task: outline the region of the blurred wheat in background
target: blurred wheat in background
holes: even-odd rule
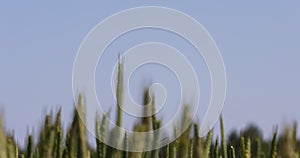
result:
[[[79,116],[84,116],[85,110],[85,104],[83,95],[79,94],[72,122],[67,131],[62,130],[61,109],[58,110],[55,115],[51,114],[46,115],[42,126],[39,133],[28,133],[27,139],[25,147],[21,148],[13,134],[5,131],[2,118],[0,118],[0,158],[299,158],[300,146],[300,142],[297,138],[297,124],[295,123],[293,127],[287,127],[284,132],[278,135],[276,128],[270,140],[264,139],[261,131],[254,125],[250,125],[245,129],[239,132],[233,131],[226,136],[223,119],[220,116],[220,135],[220,139],[213,134],[211,130],[204,139],[199,137],[199,125],[196,121],[191,124],[186,124],[190,118],[189,115],[189,109],[185,108],[182,117],[181,127],[174,127],[174,137],[178,137],[177,139],[163,147],[151,151],[137,152],[131,152],[127,150],[119,150],[105,144],[101,140],[113,141],[119,146],[124,146],[124,149],[128,149],[129,145],[141,146],[147,142],[147,138],[137,137],[131,138],[126,132],[124,136],[116,129],[109,129],[106,124],[108,117],[105,113],[102,117],[96,117],[95,131],[97,138],[95,137],[96,147],[93,147],[87,138],[87,133],[84,122]],[[158,129],[163,126],[162,121],[154,115],[141,118],[140,123],[134,125],[133,131],[138,132],[144,132]],[[117,94],[117,103],[118,105],[116,125],[122,126],[122,112],[120,106],[122,106],[122,66],[119,62],[119,72]],[[155,105],[154,98],[150,99],[150,94],[147,88],[144,94],[144,104],[150,104],[155,112]],[[182,135],[178,136],[178,129],[187,128]],[[155,147],[160,145],[158,141],[148,145]],[[154,137],[155,141],[160,139]]]

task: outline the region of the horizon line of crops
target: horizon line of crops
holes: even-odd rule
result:
[[[123,146],[126,150],[131,144],[141,148],[145,143],[149,142],[147,138],[137,137],[131,138],[127,133],[123,136],[118,129],[108,129],[107,124],[108,115],[104,114],[101,119],[97,114],[95,129],[95,133],[97,138],[95,138],[96,148],[93,148],[89,143],[87,137],[87,133],[84,122],[85,120],[81,120],[79,116],[84,116],[85,110],[85,102],[81,93],[76,104],[77,108],[74,111],[73,120],[66,132],[63,130],[61,121],[62,109],[58,110],[55,116],[51,114],[47,114],[40,132],[36,136],[29,132],[27,138],[25,148],[20,147],[13,134],[6,132],[0,116],[0,158],[299,158],[300,148],[300,142],[297,138],[297,126],[296,122],[292,128],[286,128],[284,132],[278,136],[277,128],[275,129],[271,140],[264,140],[261,132],[256,126],[252,125],[245,129],[239,132],[233,131],[227,137],[224,129],[224,124],[222,116],[220,118],[220,134],[221,138],[214,138],[212,129],[205,138],[199,138],[199,125],[196,121],[191,124],[186,124],[190,118],[187,106],[184,110],[180,127],[174,126],[174,135],[177,139],[163,147],[149,151],[139,152],[122,151],[107,145],[104,140],[112,141],[118,147]],[[144,104],[150,106],[155,115],[148,117],[142,117],[139,123],[134,125],[133,131],[138,132],[144,132],[158,129],[163,126],[162,121],[155,114],[155,98],[151,96],[147,88],[144,92]],[[117,87],[117,106],[116,125],[122,127],[122,114],[121,107],[123,104],[123,64],[119,59]],[[155,147],[160,143],[155,141],[147,145]],[[179,129],[186,129],[180,136],[178,133]],[[155,137],[154,140],[159,140],[159,137]],[[36,137],[37,141],[33,141]],[[149,111],[144,112],[149,114]]]

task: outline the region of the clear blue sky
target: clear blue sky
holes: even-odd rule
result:
[[[296,120],[300,121],[300,105],[299,101],[300,95],[300,17],[300,1],[284,1],[278,2],[257,0],[249,2],[242,1],[220,2],[202,2],[194,0],[188,1],[131,1],[109,2],[93,1],[88,2],[60,1],[42,2],[38,1],[0,2],[0,107],[4,112],[6,127],[11,130],[15,130],[16,136],[23,141],[27,128],[38,127],[43,120],[42,115],[54,107],[62,106],[64,123],[68,123],[73,106],[72,93],[72,68],[78,47],[85,36],[100,21],[114,13],[134,7],[152,5],[170,7],[186,13],[198,20],[210,33],[220,49],[226,66],[228,83],[227,97],[223,113],[227,129],[242,128],[249,122],[253,122],[259,125],[267,135],[271,133],[273,125]],[[141,40],[156,39],[146,32],[136,36]],[[124,41],[135,43],[135,37]],[[122,43],[119,48],[125,49],[126,44]],[[111,56],[116,57],[117,53]]]

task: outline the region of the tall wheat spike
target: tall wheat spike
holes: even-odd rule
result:
[[[123,62],[120,56],[119,55],[118,64],[118,72],[117,87],[116,91],[117,107],[117,117],[116,121],[117,119],[116,125],[120,127],[122,126],[122,110],[121,108],[123,104]]]
[[[5,157],[7,156],[6,149],[6,135],[4,130],[2,116],[0,116],[0,144],[1,142],[0,149],[0,157]]]
[[[78,143],[77,148],[78,146],[77,153],[78,151],[77,156],[79,158],[86,158],[88,154],[87,142],[86,129],[84,124],[85,120],[85,106],[84,99],[82,94],[79,94],[77,106],[78,106],[77,110],[78,114],[78,118],[81,118],[77,120],[77,124],[78,128],[77,127],[78,137]]]
[[[101,157],[104,158],[106,157],[107,149],[107,147],[105,143],[107,139],[106,136],[107,136],[106,131],[107,133],[106,126],[107,114],[104,114],[102,118],[101,126],[100,130],[100,134],[101,138],[100,141],[102,138],[103,142],[102,141],[100,145],[101,151]]]
[[[256,148],[255,158],[261,158],[261,143],[259,139],[257,139],[255,140]]]
[[[210,150],[212,139],[213,134],[212,130],[208,132],[210,133],[207,134],[207,136],[205,144],[204,154],[204,158],[209,158]]]
[[[58,129],[57,132],[56,145],[57,143],[56,150],[56,158],[61,158],[62,154],[62,143],[63,135],[61,129]]]
[[[177,137],[178,137],[178,129],[175,125],[174,127],[174,138],[176,138],[170,145],[170,158],[177,158],[177,149],[179,141]]]
[[[32,135],[30,135],[29,134],[28,138],[27,142],[28,140],[27,145],[27,156],[25,157],[29,158],[33,158],[34,154],[34,150],[33,139]]]
[[[18,147],[18,143],[16,143],[16,145],[15,145],[15,158],[18,158],[19,157],[19,147]],[[1,133],[1,125],[0,125],[0,133]],[[39,149],[37,148],[37,150]],[[2,124],[0,123],[0,124]],[[0,118],[1,119],[1,118]],[[1,121],[1,120],[0,121]],[[0,134],[1,135],[1,134]],[[0,138],[1,139],[1,138]],[[1,142],[1,141],[0,141]]]
[[[272,141],[271,145],[270,158],[276,158],[277,152],[277,130],[276,130],[273,135]]]
[[[113,129],[112,129],[111,133],[110,138],[111,143],[115,146],[119,148],[122,144],[121,137],[121,132],[118,127],[122,127],[122,108],[121,108],[123,104],[123,62],[120,56],[119,55],[118,64],[118,75],[116,91],[117,107],[116,125],[117,127]],[[114,158],[118,158],[122,156],[122,152],[120,150],[110,147],[108,147],[108,149],[107,156],[110,157]]]
[[[132,137],[130,137],[129,142],[130,147],[137,149],[143,150],[141,149],[143,149],[143,142],[138,141],[145,139],[139,135],[132,135]],[[129,158],[142,158],[143,154],[142,152],[129,152]],[[141,132],[142,130],[142,126],[140,124],[136,124],[135,126],[134,124],[133,131],[136,132]]]
[[[61,108],[60,108],[56,116],[55,125],[56,135],[55,144],[53,152],[54,152],[56,153],[52,156],[57,158],[61,158],[62,154],[62,143],[63,135],[61,125]]]
[[[14,136],[12,135],[6,135],[7,139],[6,137],[6,147],[7,157],[10,158],[14,158],[15,156],[15,145],[16,147],[14,140]]]
[[[145,127],[146,132],[147,131],[150,131],[151,129],[151,118],[153,117],[149,117],[150,110],[149,112],[148,110],[150,109],[149,106],[151,106],[151,109],[152,111],[153,107],[152,103],[153,97],[151,101],[151,98],[150,93],[148,87],[146,90],[145,88],[144,95],[144,107],[145,105],[144,111],[144,115],[147,117],[142,117],[142,123]]]
[[[157,119],[156,115],[155,98],[152,94],[151,99],[149,98],[150,99],[145,101],[149,102],[150,100],[150,104],[152,108],[152,112],[153,114],[151,120],[151,122],[149,122],[149,127],[152,122],[152,130],[156,130],[160,128],[161,124],[161,121]],[[155,148],[159,145],[158,139],[160,138],[159,132],[158,135],[153,136],[153,137],[151,141],[153,142],[152,146]],[[153,151],[152,149],[151,156],[153,158],[158,158],[159,156],[159,150],[161,149],[155,149]],[[148,91],[148,95],[150,98],[149,89]]]
[[[145,117],[142,117],[142,120],[143,132],[150,132],[148,131],[152,130],[151,122],[151,118],[153,118],[148,114],[152,111],[148,111],[153,109],[152,104],[150,93],[148,87],[144,92],[144,111]],[[143,148],[149,148],[149,147],[157,145],[158,144],[154,144],[156,143],[151,144],[152,140],[152,135],[147,134],[143,141],[143,146],[146,146]],[[155,158],[155,153],[153,153],[150,151],[145,151],[143,155],[144,158],[151,158],[151,153],[153,158],[154,156]],[[150,105],[151,107],[151,108],[149,107]]]
[[[188,106],[184,106],[183,116],[182,117],[181,128],[182,134],[179,138],[179,142],[178,146],[177,155],[179,157],[184,158],[188,157],[188,153],[189,141],[189,137],[191,126],[189,123],[191,118],[189,116],[189,110]]]
[[[245,154],[245,158],[251,158],[251,140],[249,137],[246,142]]]
[[[154,136],[153,141],[153,147],[157,148],[160,144],[159,143],[160,137],[160,133],[158,133]],[[154,158],[159,158],[159,153],[160,149],[154,149],[153,151],[152,149],[151,157]],[[161,127],[161,121],[157,121],[155,126],[156,126],[157,129]]]
[[[202,154],[202,148],[201,139],[199,137],[199,125],[196,123],[194,123],[194,139],[193,137],[194,141],[194,148],[193,153],[194,157],[200,157]]]
[[[214,158],[219,158],[219,143],[218,138],[216,138],[214,150]]]
[[[100,138],[101,140],[100,136],[101,138],[100,133],[100,128],[101,128],[99,115],[97,113],[96,117],[95,132],[96,138],[95,136],[96,142],[96,154],[97,156],[95,157],[100,158],[102,158],[101,149],[101,142]]]
[[[292,138],[294,150],[294,156],[295,158],[299,158],[300,156],[298,151],[297,150],[297,126],[298,128],[296,120],[293,125],[293,131]]]
[[[41,152],[40,151],[41,157],[46,158],[51,158],[53,153],[53,149],[54,141],[55,132],[53,130],[51,120],[52,120],[52,116],[50,115],[46,115],[45,117],[45,121],[43,129],[40,135],[39,145]]]
[[[246,153],[245,140],[245,139],[242,135],[240,138],[241,152],[241,154],[242,158],[247,158],[245,157]]]
[[[188,151],[188,158],[193,158],[193,149],[194,147],[193,146],[194,142],[193,144],[193,139],[190,139],[189,142],[189,144],[188,148],[189,146]]]
[[[36,148],[35,153],[35,158],[40,158],[39,152],[38,148]]]
[[[157,126],[156,128],[157,122],[156,109],[155,98],[152,94],[151,98],[152,112],[153,112],[152,119],[152,129],[155,130],[159,128]]]
[[[227,148],[225,134],[224,124],[222,114],[220,117],[220,122],[221,136],[221,149],[222,153],[220,154],[222,154],[222,158],[227,158]]]
[[[75,133],[76,135],[76,130],[74,134],[73,130],[74,128],[75,127],[71,128],[69,132],[67,133],[66,138],[66,148],[64,152],[66,152],[64,153],[68,155],[66,156],[65,154],[65,157],[71,158],[75,158],[75,150],[76,152],[75,143],[75,138],[71,136],[76,136]]]
[[[125,132],[124,141],[124,148],[125,150],[123,152],[123,158],[129,158],[129,141],[128,132]]]
[[[105,158],[106,156],[106,147],[105,143],[106,137],[106,121],[107,117],[106,114],[103,114],[102,118],[102,122],[100,123],[99,115],[97,115],[96,120],[95,133],[96,131],[96,158]]]

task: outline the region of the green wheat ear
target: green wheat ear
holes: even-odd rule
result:
[[[193,158],[193,146],[194,142],[193,144],[193,139],[190,139],[189,142],[188,154],[188,158]]]
[[[241,154],[242,158],[247,158],[245,157],[246,153],[245,140],[245,139],[242,135],[240,138]]]
[[[276,158],[277,152],[277,128],[273,135],[271,146],[270,158]]]
[[[214,150],[214,156],[215,158],[219,158],[219,143],[218,138],[216,138]]]
[[[149,117],[149,111],[147,110],[151,109],[149,107],[152,103],[150,93],[148,87],[146,90],[145,88],[144,95],[144,107],[145,105],[144,111],[144,115],[147,117],[142,117],[142,123],[144,127],[145,125],[145,131],[149,131],[151,127],[151,122],[150,118],[152,117]],[[153,109],[153,105],[151,108]]]
[[[155,148],[161,144],[159,144],[160,136],[161,133],[157,133],[154,137],[153,143],[153,147],[155,147]],[[152,150],[151,155],[152,158],[159,158],[159,153],[160,149],[154,149],[156,150]],[[160,128],[162,123],[160,122],[162,121],[157,121],[155,126],[156,126],[157,129]]]
[[[152,109],[152,112],[153,114],[151,118],[150,117],[148,118],[152,120],[151,121],[150,123],[150,121],[149,120],[149,125],[146,126],[150,126],[151,126],[151,123],[152,122],[152,129],[152,130],[156,130],[160,128],[162,125],[161,120],[158,120],[156,116],[155,99],[155,98],[152,94],[152,97],[149,92],[149,88],[147,91],[148,95],[149,98],[150,96],[149,100],[144,100],[149,103],[149,101]],[[156,148],[158,145],[159,147],[159,141],[158,141],[160,138],[160,134],[162,133],[157,133],[156,135],[152,136],[153,141],[152,146]],[[159,150],[161,149],[153,149],[151,153],[151,157],[156,158],[160,157],[159,156]],[[150,128],[151,128],[151,127],[148,127]]]
[[[100,146],[101,150],[101,158],[105,158],[106,156],[107,151],[107,147],[105,143],[107,138],[106,139],[106,135],[107,129],[106,131],[106,126],[107,116],[108,118],[107,114],[103,114],[101,125],[100,132],[100,136],[103,142],[102,141]]]
[[[202,149],[201,139],[199,137],[199,125],[196,123],[194,123],[194,139],[193,137],[194,141],[194,149],[193,154],[194,152],[194,157],[200,157]]]
[[[14,158],[15,156],[15,147],[16,145],[14,141],[14,136],[12,135],[6,135],[6,143],[3,143],[0,139],[0,144],[1,142],[0,146],[1,145],[6,144],[6,149],[7,157],[10,158]]]
[[[177,137],[178,137],[178,130],[177,126],[174,126],[174,130],[173,128],[174,132],[174,139],[175,139],[170,145],[170,151],[169,155],[170,153],[170,158],[176,158],[177,156],[177,149],[178,143],[179,141]]]
[[[220,122],[221,136],[221,149],[222,153],[220,154],[222,154],[222,158],[227,158],[227,148],[225,136],[225,132],[223,118],[221,114],[220,118]]]
[[[106,149],[104,145],[105,140],[106,126],[106,114],[103,114],[102,121],[102,123],[100,123],[100,119],[98,113],[96,116],[96,124],[95,128],[96,136],[96,156],[97,154],[96,158],[105,158]]]
[[[141,121],[142,131],[143,132],[147,132],[151,130],[152,129],[151,122],[153,122],[152,118],[149,114],[153,108],[152,102],[154,102],[151,99],[149,88],[148,88],[144,90],[144,113],[145,117],[142,117]],[[145,140],[139,140],[145,142],[142,144],[146,147],[155,147],[158,145],[158,141],[157,141],[159,138],[154,138],[156,140],[152,142],[154,136],[155,137],[155,136],[147,134],[144,139]],[[156,149],[152,151],[147,151],[143,152],[143,157],[146,158],[158,158],[159,155]],[[157,125],[155,124],[152,126],[156,128]]]
[[[121,108],[123,104],[123,62],[120,56],[119,55],[118,64],[118,72],[117,87],[116,91],[117,107],[117,120],[116,125],[120,127],[122,126],[122,112]]]
[[[170,144],[168,143],[166,147],[166,154],[165,152],[166,156],[164,157],[169,158],[170,156]]]
[[[78,156],[79,158],[83,158],[87,157],[88,153],[87,142],[86,133],[86,129],[84,124],[85,118],[85,106],[84,99],[82,94],[80,94],[78,98],[78,114],[82,114],[79,116],[78,116],[77,124],[78,128],[77,127],[78,137]],[[81,121],[79,118],[79,117],[82,119]],[[80,117],[81,115],[82,117]]]
[[[74,152],[75,148],[75,138],[70,136],[74,134],[75,133],[71,132],[75,130],[72,130],[72,127],[68,133],[67,132],[66,139],[66,148],[64,152],[65,157],[64,155],[64,157],[71,158],[75,158],[75,154],[74,156],[75,150]]]
[[[19,147],[18,147],[18,143],[16,142],[16,144],[15,144],[15,156],[17,158],[19,157]],[[0,129],[0,130],[2,130]],[[0,132],[2,132],[0,131]],[[1,126],[1,125],[0,125]],[[1,128],[1,127],[0,128]]]
[[[251,142],[250,138],[248,138],[246,143],[245,154],[245,158],[251,158]]]
[[[261,158],[261,143],[260,139],[257,138],[255,141],[256,146],[256,150],[255,157],[257,158]]]
[[[152,119],[152,129],[154,130],[158,129],[157,124],[156,109],[155,98],[153,94],[151,97],[151,98],[152,114],[153,112]]]
[[[204,154],[205,158],[209,158],[210,150],[212,139],[213,134],[212,130],[210,131],[209,132],[206,139],[205,146]]]
[[[61,120],[62,110],[61,107],[57,113],[55,122],[56,130],[60,130],[61,128]]]
[[[35,158],[40,158],[39,151],[38,147],[37,149],[36,147],[35,154]]]
[[[56,158],[61,158],[62,154],[62,143],[63,139],[62,141],[63,137],[62,130],[58,129],[60,130],[57,130],[56,137],[56,146],[57,144],[56,149]]]
[[[33,138],[31,134],[30,136],[29,134],[28,138],[27,142],[28,140],[27,145],[27,158],[33,158],[34,154],[34,153]]]
[[[57,156],[55,157],[57,158],[61,158],[62,154],[62,149],[63,135],[61,127],[61,108],[60,108],[56,116],[55,125],[55,140],[53,150],[53,155]]]
[[[189,138],[191,126],[189,123],[191,119],[189,115],[189,110],[188,106],[184,106],[181,124],[181,131],[183,132],[181,136],[178,138],[179,140],[178,148],[177,153],[177,157],[179,157],[186,158],[189,151]]]
[[[0,116],[0,144],[1,142],[0,147],[0,157],[5,157],[7,156],[6,149],[6,137],[4,129],[3,124],[2,116]]]
[[[101,148],[100,133],[100,119],[97,113],[96,115],[96,121],[95,128],[95,132],[96,138],[95,136],[96,142],[96,150],[97,158],[102,158],[101,152]]]
[[[125,132],[124,141],[124,148],[125,150],[123,152],[123,158],[129,158],[129,139],[128,132]]]
[[[119,127],[122,127],[122,108],[121,108],[123,105],[123,58],[122,60],[120,55],[119,54],[118,63],[118,74],[116,92],[117,106],[116,125],[117,127],[113,129],[112,130],[109,137],[112,144],[113,143],[117,148],[121,146],[122,146],[122,138],[121,140],[122,134]],[[107,150],[106,157],[121,157],[122,153],[121,151],[112,147],[108,147]]]
[[[298,128],[296,120],[293,125],[293,131],[292,138],[295,154],[296,154],[295,157],[299,157],[299,153],[297,151],[297,126]]]

